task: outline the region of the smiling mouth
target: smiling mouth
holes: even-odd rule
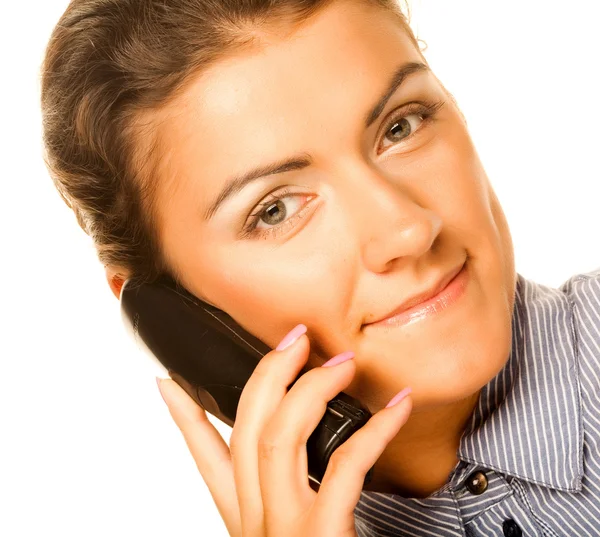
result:
[[[462,265],[452,270],[442,278],[428,290],[413,297],[407,300],[394,310],[374,321],[368,323],[364,323],[362,327],[382,325],[385,326],[406,324],[415,320],[427,317],[444,309],[451,305],[458,297],[462,295],[465,287],[468,275],[466,267],[467,263],[465,259]]]

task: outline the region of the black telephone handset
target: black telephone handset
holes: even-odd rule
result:
[[[233,426],[241,392],[261,358],[272,349],[246,331],[223,311],[199,299],[166,274],[153,283],[137,283],[128,279],[122,287],[120,297],[122,317],[128,332],[142,349],[150,353],[165,367],[169,374],[199,405],[229,426]],[[307,442],[308,476],[311,486],[321,484],[331,453],[367,422],[372,413],[358,401],[342,392],[329,402],[325,414]],[[365,477],[364,486],[372,479],[372,467]],[[307,370],[303,369],[297,379]]]

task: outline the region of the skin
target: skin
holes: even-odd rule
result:
[[[381,95],[394,69],[406,62],[426,62],[390,13],[352,2],[338,0],[291,34],[260,29],[255,47],[229,56],[196,77],[177,98],[155,114],[157,134],[165,148],[158,199],[161,242],[171,266],[192,293],[229,313],[240,325],[274,348],[295,325],[305,323],[311,352],[306,365],[314,368],[340,352],[353,351],[355,371],[344,391],[362,401],[375,414],[402,388],[412,386],[412,414],[379,456],[370,489],[422,498],[442,487],[455,465],[460,436],[475,407],[480,389],[499,372],[509,357],[516,276],[512,242],[507,221],[472,142],[465,119],[449,92],[430,70],[410,75],[388,102],[379,118],[366,130],[363,117]],[[443,312],[410,324],[387,329],[363,326],[397,308],[406,299],[425,290],[467,259],[468,283],[462,298]],[[312,166],[258,179],[230,198],[209,221],[201,216],[232,175],[301,153],[312,155]],[[269,220],[259,223],[261,235],[243,236],[242,228],[268,194],[287,188],[291,192],[283,200],[288,217],[275,234]],[[413,101],[444,102],[431,120],[422,121],[415,111],[407,115],[406,133],[385,124]],[[118,268],[107,267],[107,280],[118,297]]]

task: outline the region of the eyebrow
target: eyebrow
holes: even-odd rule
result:
[[[265,165],[261,165],[247,172],[229,179],[219,194],[204,213],[204,220],[210,219],[227,199],[241,190],[250,183],[262,177],[305,168],[311,165],[312,159],[309,154],[303,153],[298,155]],[[369,128],[381,114],[390,98],[409,76],[417,72],[430,71],[429,65],[419,62],[411,62],[400,65],[394,72],[383,94],[365,116],[364,121],[365,129]]]

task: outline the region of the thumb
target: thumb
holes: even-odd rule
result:
[[[205,411],[172,379],[161,379],[157,378],[157,383],[162,397],[167,406],[172,418],[181,432],[199,471],[210,492],[231,536],[241,536],[241,523],[230,450],[228,445],[213,424],[209,421]]]

